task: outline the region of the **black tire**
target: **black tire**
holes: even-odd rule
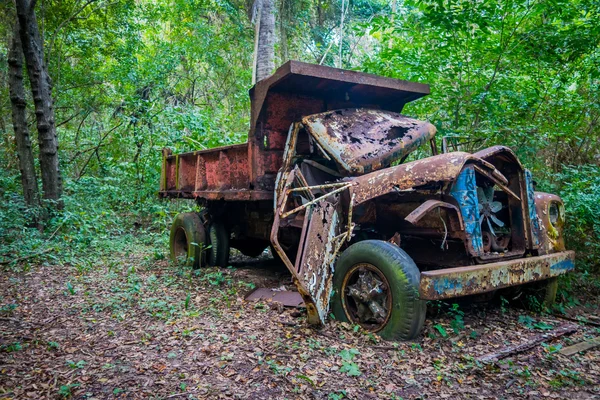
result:
[[[202,251],[205,247],[205,238],[206,236],[204,227],[197,213],[190,212],[188,213],[181,213],[176,216],[172,224],[170,235],[170,257],[173,262],[178,262],[184,259],[185,264],[192,266],[194,268],[198,268],[204,264],[204,252]]]
[[[415,263],[403,250],[388,242],[377,240],[365,240],[352,245],[343,252],[337,261],[333,279],[334,294],[332,298],[331,308],[336,319],[346,322],[359,324],[367,330],[378,333],[381,337],[387,340],[411,340],[418,336],[422,329],[426,314],[426,302],[419,298],[419,291],[420,273]],[[372,324],[361,321],[357,311],[361,306],[355,297],[350,296],[351,287],[358,284],[358,280],[352,285],[352,280],[358,275],[358,279],[362,280],[365,273],[371,274],[378,279],[383,292],[387,292],[383,301],[388,305],[381,304],[386,311],[386,317],[376,323]],[[362,308],[366,309],[363,303]]]
[[[534,311],[543,311],[551,309],[556,300],[558,285],[558,279],[556,277],[529,284],[524,287],[525,299],[525,307]]]
[[[217,221],[213,221],[210,225],[207,232],[207,244],[211,246],[207,251],[207,262],[209,266],[227,267],[229,262],[230,246],[229,242],[230,238],[229,232],[221,222]]]
[[[508,299],[509,303],[512,305],[532,311],[537,312],[543,311],[551,309],[555,302],[558,288],[558,278],[554,277],[549,279],[530,283],[524,285],[512,287],[505,289],[501,292],[502,296]]]

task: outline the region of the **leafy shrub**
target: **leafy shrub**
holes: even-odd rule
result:
[[[580,166],[567,166],[560,172],[557,181],[561,183],[557,189],[559,194],[565,202],[566,217],[565,236],[567,248],[578,251],[577,257],[578,267],[591,272],[600,272],[600,240],[600,184],[600,167],[595,165],[582,165]]]

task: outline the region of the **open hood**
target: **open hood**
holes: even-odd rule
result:
[[[358,108],[329,111],[304,117],[302,123],[311,135],[317,142],[337,163],[349,175],[360,175],[388,167],[395,161],[405,157],[417,148],[435,136],[436,129],[432,124],[403,116],[401,114],[389,111]]]

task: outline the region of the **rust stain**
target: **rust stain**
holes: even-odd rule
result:
[[[550,278],[566,273],[574,268],[575,253],[570,251],[539,256],[473,266],[459,267],[421,272],[420,292],[421,298],[429,300],[443,299],[487,292],[502,288]]]
[[[420,146],[433,138],[436,132],[435,128],[432,124],[403,116],[400,114],[388,111],[364,109],[341,109],[308,116],[302,119],[303,124],[323,149],[350,175],[358,175],[389,167],[392,162],[403,158]]]

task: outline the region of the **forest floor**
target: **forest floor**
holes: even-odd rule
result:
[[[414,342],[387,342],[354,326],[333,321],[320,330],[307,326],[303,312],[267,302],[248,302],[242,298],[254,287],[291,287],[289,275],[273,261],[250,261],[240,258],[228,269],[203,269],[196,272],[171,265],[156,248],[135,242],[127,251],[116,251],[110,259],[100,259],[95,263],[62,263],[6,269],[0,277],[0,399],[27,398],[37,399],[69,397],[80,399],[135,398],[161,399],[178,398],[317,399],[514,398],[600,398],[600,347],[567,357],[557,353],[559,349],[600,334],[599,324],[574,322],[566,319],[584,315],[599,315],[598,293],[587,294],[581,289],[570,299],[573,307],[564,309],[563,317],[537,314],[495,303],[431,307],[439,310],[427,319],[423,334]],[[578,327],[576,332],[544,343],[494,363],[480,363],[476,358],[510,345],[521,343],[570,323]]]

